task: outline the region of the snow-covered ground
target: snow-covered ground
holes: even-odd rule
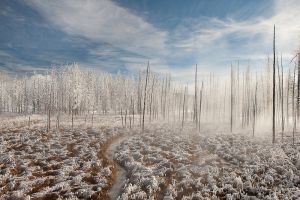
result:
[[[199,133],[188,123],[183,130],[179,125],[171,124],[155,123],[146,126],[145,131],[141,132],[139,127],[130,128],[121,128],[119,118],[111,116],[110,119],[100,119],[95,120],[94,128],[88,128],[84,120],[72,129],[69,124],[63,124],[59,130],[53,129],[48,133],[45,128],[45,121],[38,116],[32,117],[30,126],[28,126],[28,115],[14,120],[6,117],[1,123],[0,146],[0,193],[1,199],[110,199],[245,199],[300,199],[300,146],[292,146],[291,141],[286,139],[282,144],[279,140],[273,147],[268,137],[252,137],[245,134],[227,134],[216,131],[203,131]]]
[[[261,138],[257,139],[243,135],[226,134],[200,135],[193,134],[194,130],[184,130],[166,125],[151,128],[141,135],[137,135],[124,142],[120,145],[119,150],[115,155],[116,160],[128,171],[128,178],[120,199],[216,199],[300,199],[300,181],[299,177],[300,173],[300,161],[299,146],[292,146],[288,143],[281,145],[272,146],[268,140]]]
[[[60,197],[64,199],[68,198],[75,199],[79,198],[88,199],[86,198],[101,199],[106,198],[111,187],[114,179],[114,164],[107,158],[105,154],[110,142],[125,131],[117,128],[106,127],[94,128],[82,128],[76,127],[73,131],[71,128],[63,127],[59,130],[54,130],[47,133],[43,125],[37,124],[38,125],[22,126],[14,129],[8,128],[0,134],[0,193],[1,199],[21,197],[27,199],[31,198],[36,199],[56,199]]]

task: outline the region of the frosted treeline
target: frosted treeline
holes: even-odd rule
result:
[[[82,69],[76,64],[65,66],[58,69],[49,69],[46,73],[20,77],[9,75],[4,73],[0,73],[0,112],[11,112],[23,114],[45,114],[51,118],[57,119],[62,115],[77,116],[86,116],[114,114],[121,115],[124,126],[130,126],[134,124],[140,125],[144,122],[161,119],[173,122],[180,122],[183,126],[188,121],[195,123],[200,128],[202,123],[225,124],[229,130],[240,128],[250,128],[254,134],[257,127],[271,123],[272,89],[272,71],[269,63],[259,71],[250,70],[250,67],[241,67],[237,64],[232,66],[226,78],[212,74],[204,77],[195,68],[195,81],[188,84],[183,84],[173,81],[170,74],[163,75],[152,72],[149,65],[145,70],[131,76],[118,74],[114,75],[87,69]],[[276,76],[276,129],[283,133],[286,128],[295,129],[297,116],[299,115],[299,97],[297,68],[285,69],[277,61]]]

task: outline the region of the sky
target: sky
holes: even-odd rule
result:
[[[272,56],[272,38],[274,23],[276,27],[276,51],[283,56],[286,66],[296,53],[300,43],[300,3],[296,0],[195,0],[94,0],[26,0],[0,0],[0,69],[13,73],[20,74],[29,73],[35,71],[41,72],[52,67],[75,62],[84,67],[112,73],[133,74],[145,69],[149,60],[152,71],[160,73],[171,73],[174,79],[188,81],[193,79],[194,69],[197,63],[200,76],[204,76],[210,73],[228,74],[231,63],[235,66],[238,60],[241,66],[249,66],[254,70],[259,70],[265,66],[268,55]]]

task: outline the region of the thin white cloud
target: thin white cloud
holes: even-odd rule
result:
[[[30,0],[29,3],[32,7],[36,8],[45,18],[67,33],[73,35],[83,36],[84,37],[96,41],[104,41],[116,47],[131,51],[139,52],[140,51],[146,54],[155,54],[156,56],[157,51],[163,52],[166,50],[165,43],[167,37],[167,33],[158,29],[138,16],[108,0],[88,0],[84,1],[80,0],[67,0],[61,1],[55,0],[51,1],[39,0]]]
[[[116,49],[112,48],[110,48],[107,46],[106,45],[103,49],[103,47],[93,48],[88,50],[89,54],[95,56],[108,57],[112,57],[118,55],[119,53]]]
[[[48,68],[47,67],[41,66],[39,67],[24,63],[23,61],[14,56],[14,55],[2,50],[0,50],[0,59],[6,65],[1,66],[0,69],[2,71],[6,71],[8,72],[13,71],[18,73],[20,72],[24,72],[41,71],[39,72],[44,71]]]
[[[12,55],[5,51],[1,50],[0,51],[0,58],[13,59],[15,59]]]
[[[227,57],[247,57],[250,59],[262,58],[263,55],[267,56],[268,52],[271,54],[273,33],[273,26],[276,25],[276,40],[277,50],[285,55],[291,55],[298,49],[300,30],[299,22],[300,20],[300,3],[296,0],[287,1],[283,0],[274,1],[274,12],[272,16],[268,18],[262,18],[261,16],[245,21],[240,21],[232,19],[226,19],[222,20],[213,18],[207,18],[205,22],[201,21],[193,25],[196,29],[191,33],[187,33],[190,36],[174,45],[186,52],[197,52],[200,58],[202,53],[209,52],[213,55],[217,50],[221,51]],[[239,49],[238,47],[236,51],[230,51],[230,43],[228,43],[228,37],[233,36],[237,39],[242,39],[240,44],[244,46]],[[245,52],[246,50],[247,54],[241,54],[241,52]],[[243,45],[243,39],[245,42]],[[289,56],[285,56],[286,59]]]

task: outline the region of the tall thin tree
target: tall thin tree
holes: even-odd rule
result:
[[[198,116],[197,111],[198,113],[197,98],[198,100],[197,95],[197,65],[196,63],[195,72],[195,86],[194,101],[194,114],[193,119],[196,124],[197,127],[198,120]]]
[[[275,48],[275,26],[274,24],[274,28],[273,43],[273,100],[272,117],[272,142],[274,145],[275,141],[275,104],[276,102],[275,97],[276,93],[275,89],[276,83],[275,84],[276,79],[275,74],[275,64],[276,60],[275,53],[276,55]]]
[[[232,132],[233,128],[233,114],[234,98],[234,94],[233,90],[234,86],[234,76],[233,67],[231,63],[231,82],[230,97],[230,110],[231,108],[230,113],[230,132]]]
[[[146,73],[145,82],[144,97],[143,107],[143,111],[142,126],[142,130],[144,131],[145,114],[146,109],[146,105],[147,89],[148,77],[150,68],[149,61],[148,61]]]

